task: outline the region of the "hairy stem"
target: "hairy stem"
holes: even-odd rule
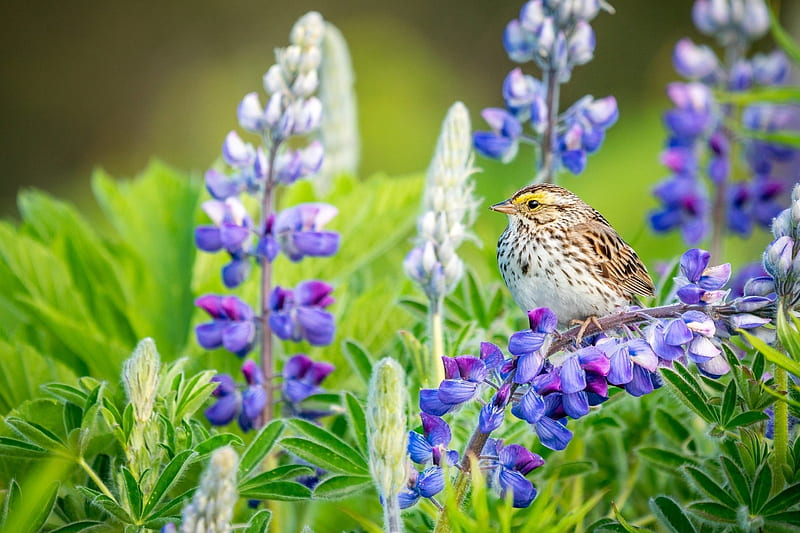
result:
[[[402,526],[402,521],[400,515],[399,503],[397,497],[385,499],[383,507],[384,507],[384,529],[385,533],[400,533],[403,531]]]
[[[547,119],[543,138],[539,171],[536,181],[542,183],[555,183],[555,159],[557,135],[557,128],[560,86],[557,77],[557,71],[553,69],[544,70],[543,76],[546,86],[546,95]]]
[[[784,401],[780,401],[775,402],[774,413],[774,430],[773,434],[774,456],[773,470],[776,472],[778,480],[781,482],[780,489],[784,478],[783,472],[788,450],[788,427],[789,421],[788,404]],[[777,366],[774,367],[774,377],[777,393],[785,393],[788,391],[788,375],[786,370]]]
[[[444,368],[441,362],[441,357],[445,355],[444,350],[443,323],[443,296],[436,301],[431,301],[430,313],[431,327],[431,342],[430,369],[434,384],[438,384],[445,378],[444,373]]]
[[[86,462],[83,457],[79,457],[78,462],[79,466],[87,473],[90,478],[98,487],[103,494],[108,497],[113,501],[116,502],[116,499],[108,488],[100,478],[94,471]]]
[[[272,419],[274,412],[274,382],[273,339],[271,329],[269,325],[269,299],[272,288],[272,262],[265,258],[262,262],[262,269],[260,303],[261,335],[261,351],[260,355],[261,367],[264,378],[263,384],[266,395],[265,407],[262,413],[262,423],[265,424]],[[269,150],[267,175],[265,179],[264,190],[262,201],[262,227],[266,228],[274,209],[274,168],[279,142],[272,142]]]

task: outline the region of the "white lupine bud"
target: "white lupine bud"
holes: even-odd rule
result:
[[[270,98],[264,113],[264,118],[266,122],[270,127],[274,127],[278,123],[282,116],[284,111],[283,107],[284,97],[282,92],[275,92]]]
[[[319,69],[322,58],[322,52],[320,47],[313,47],[306,50],[302,55],[299,66],[299,70],[301,73]]]
[[[763,0],[744,0],[742,17],[740,25],[749,38],[756,39],[764,35],[770,27],[769,14],[766,6]]]
[[[319,82],[316,70],[312,70],[307,72],[299,74],[296,78],[292,86],[292,92],[297,96],[301,98],[306,98],[312,95],[316,91]]]
[[[233,509],[238,498],[237,481],[238,456],[231,446],[225,446],[214,451],[211,457],[210,462],[203,474],[200,484],[191,501],[183,508],[181,529],[182,533],[227,533],[232,531],[231,522],[233,515]]]
[[[449,290],[452,290],[459,281],[463,275],[463,262],[457,256],[453,256],[452,260],[448,262],[444,269],[445,282]]]
[[[434,246],[432,242],[429,241],[424,244],[422,259],[422,265],[424,270],[429,273],[434,271],[438,263],[437,256]]]
[[[317,12],[312,11],[302,16],[295,24],[291,30],[290,39],[292,43],[300,46],[307,47],[318,46],[322,40],[325,29],[325,25],[323,17]]]
[[[288,87],[280,66],[276,64],[277,65],[272,65],[264,75],[262,80],[265,89],[268,93],[273,95],[277,93],[288,89]]]
[[[322,115],[322,105],[319,99],[312,97],[304,101],[295,102],[295,120],[293,133],[300,135],[308,133],[316,129],[320,123]]]
[[[295,45],[291,45],[276,52],[278,61],[278,63],[285,74],[291,75],[297,71],[299,66],[302,55],[302,47]]]
[[[398,362],[388,357],[377,362],[373,368],[369,386],[366,410],[366,415],[370,470],[377,489],[384,503],[384,530],[391,533],[397,533],[402,529],[402,524],[397,496],[407,483],[407,416],[408,393],[404,371]]]
[[[432,211],[427,211],[420,216],[418,220],[418,231],[423,240],[432,240],[436,231],[436,219],[437,221],[436,213]]]

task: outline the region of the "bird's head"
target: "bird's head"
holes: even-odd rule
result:
[[[539,225],[548,224],[562,219],[566,213],[575,213],[575,208],[587,205],[574,194],[564,188],[549,184],[538,184],[525,187],[518,191],[507,200],[493,205],[489,208],[495,211],[507,214],[512,220],[517,219],[521,222],[529,222]]]

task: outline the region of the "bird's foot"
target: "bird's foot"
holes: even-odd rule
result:
[[[584,320],[576,319],[570,321],[569,326],[581,324],[579,330],[576,336],[576,344],[580,345],[583,339],[583,335],[584,335],[589,325],[593,325],[597,328],[598,332],[602,332],[603,328],[599,321],[597,316],[592,315]]]

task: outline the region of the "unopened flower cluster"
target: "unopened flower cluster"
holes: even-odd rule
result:
[[[633,308],[625,314],[636,327],[609,330],[584,341],[576,348],[558,350],[551,348],[558,337],[556,316],[548,307],[528,311],[529,328],[510,335],[506,357],[500,347],[488,342],[481,343],[479,356],[442,357],[446,376],[437,389],[422,389],[419,396],[423,433],[410,432],[408,452],[413,461],[427,468],[413,475],[414,483],[403,503],[410,506],[421,497],[432,497],[430,487],[444,487],[442,465],[458,463],[459,453],[448,448],[452,432],[443,417],[469,402],[477,401],[482,404],[478,418],[478,431],[487,435],[500,428],[510,407],[510,414],[528,423],[542,445],[553,450],[565,450],[573,435],[566,422],[586,416],[591,408],[607,401],[610,387],[618,387],[633,396],[643,396],[662,386],[658,368],[693,362],[704,375],[719,377],[730,370],[721,345],[741,328],[768,337],[773,330],[765,328],[774,316],[775,302],[774,286],[771,278],[754,278],[746,284],[743,296],[728,301],[729,291],[725,289],[730,277],[730,265],[709,266],[710,253],[693,248],[683,255],[675,285],[678,302],[667,308],[671,311],[663,318],[650,317],[644,309]],[[527,507],[536,496],[536,489],[525,475],[544,463],[542,458],[523,447],[489,438],[481,454],[480,463],[493,487],[502,496],[511,491],[515,507]]]
[[[789,63],[783,52],[757,53],[748,59],[745,54],[751,43],[764,35],[769,27],[769,14],[764,0],[696,0],[693,10],[694,24],[703,33],[716,38],[725,55],[724,61],[709,46],[698,44],[687,38],[680,40],[675,47],[673,57],[675,70],[690,81],[670,83],[667,92],[673,106],[663,117],[669,136],[661,160],[671,175],[655,187],[654,193],[661,205],[649,218],[655,231],[679,229],[687,243],[696,244],[706,236],[712,223],[713,212],[723,210],[724,216],[717,220],[735,234],[748,235],[754,226],[769,227],[772,220],[787,203],[789,190],[797,177],[796,170],[800,164],[800,151],[767,141],[734,137],[731,128],[765,132],[800,129],[800,105],[751,104],[743,108],[738,125],[734,106],[717,101],[714,91],[740,92],[753,88],[781,85],[788,80]],[[741,157],[747,169],[746,174],[737,176],[734,171]],[[735,144],[740,144],[740,158],[734,157]]]
[[[212,223],[195,228],[195,241],[198,248],[206,252],[227,254],[229,260],[222,270],[222,281],[227,288],[237,288],[248,278],[254,265],[261,266],[272,263],[280,253],[294,263],[308,257],[328,257],[339,251],[339,234],[324,228],[338,212],[334,206],[320,203],[298,204],[275,214],[272,209],[274,189],[279,185],[289,185],[302,178],[310,177],[319,170],[323,159],[323,146],[318,140],[308,141],[308,136],[319,127],[322,113],[321,101],[315,96],[319,83],[320,48],[326,24],[318,13],[312,11],[299,19],[291,31],[291,44],[276,51],[276,61],[262,78],[268,97],[265,107],[255,92],[247,94],[238,106],[237,113],[241,129],[258,136],[262,143],[255,147],[231,130],[221,148],[226,170],[212,168],[205,175],[206,187],[213,199],[205,202],[202,207]],[[275,286],[262,306],[262,313],[267,312],[269,329],[281,339],[323,346],[332,342],[335,328],[333,316],[325,309],[334,302],[331,285],[319,280],[308,280],[292,288]],[[262,319],[244,300],[232,295],[207,294],[194,302],[209,315],[211,320],[196,327],[197,341],[206,349],[223,348],[244,358],[255,346]],[[205,413],[213,424],[227,424],[236,417],[244,430],[259,426],[266,399],[263,370],[249,359],[241,368],[247,385],[240,388],[229,375],[218,375],[217,402]],[[289,377],[284,380],[284,397],[291,404],[299,398],[293,386],[294,380],[305,380],[313,390],[333,368],[306,379],[296,362],[308,358],[301,354],[287,362]],[[243,193],[256,197],[261,205],[260,222],[255,222],[240,198]],[[288,139],[305,141],[305,147],[288,148]]]
[[[554,154],[554,166],[562,166],[574,174],[579,174],[585,169],[588,155],[598,150],[604,139],[606,129],[616,122],[618,115],[617,103],[613,95],[598,100],[589,95],[582,98],[559,115],[558,97],[559,85],[569,81],[573,67],[592,61],[595,47],[595,34],[589,23],[601,10],[601,0],[530,0],[522,7],[519,18],[511,21],[506,28],[503,40],[509,58],[518,63],[534,62],[542,71],[542,80],[523,73],[521,68],[516,68],[507,75],[502,88],[505,108],[486,108],[482,114],[492,131],[479,131],[474,134],[474,145],[477,151],[485,156],[507,162],[515,157],[520,142],[528,142],[538,147],[540,155],[545,152]],[[539,157],[538,166],[540,170],[548,163]]]

